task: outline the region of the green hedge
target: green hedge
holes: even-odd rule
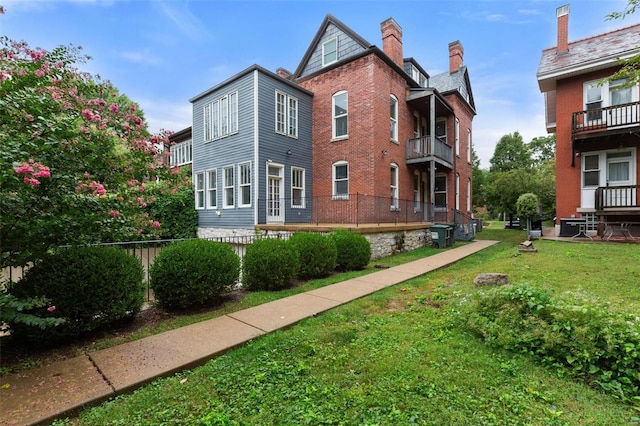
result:
[[[242,277],[243,286],[249,290],[277,290],[287,287],[296,276],[299,269],[299,256],[294,246],[287,241],[273,238],[264,238],[255,241],[247,246],[243,260]]]
[[[368,264],[371,257],[371,251],[370,244],[366,238],[360,234],[340,229],[330,232],[329,237],[334,240],[337,250],[336,269],[343,271],[364,269]]]
[[[289,241],[299,254],[300,266],[298,272],[298,277],[306,279],[323,277],[329,275],[335,270],[337,255],[337,249],[334,240],[328,236],[316,233],[295,233],[290,237]]]
[[[11,294],[21,298],[34,298],[43,297],[48,300],[49,309],[42,307],[31,312],[43,318],[57,317],[64,319],[63,323],[53,328],[43,330],[38,327],[17,324],[15,328],[15,335],[43,343],[50,343],[59,338],[74,337],[84,332],[90,331],[124,318],[134,316],[141,308],[144,302],[143,269],[141,264],[138,260],[121,249],[112,247],[81,247],[61,249],[47,256],[26,271],[25,276],[11,290]]]
[[[219,242],[204,240],[187,240],[171,244],[165,248],[155,257],[154,262],[150,269],[150,287],[159,306],[168,309],[183,309],[194,306],[206,304],[218,298],[238,281],[241,261],[230,245]]]

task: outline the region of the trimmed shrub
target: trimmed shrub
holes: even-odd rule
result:
[[[112,247],[79,247],[61,249],[47,256],[26,271],[24,278],[14,285],[10,293],[20,298],[35,297],[43,297],[47,299],[49,308],[41,307],[33,311],[35,315],[45,318],[58,317],[65,321],[56,327],[43,330],[39,327],[21,324],[15,327],[15,336],[47,344],[56,339],[76,336],[127,317],[132,317],[140,310],[144,302],[143,267],[138,260],[121,249]]]
[[[340,229],[337,229],[328,235],[334,240],[337,250],[336,270],[344,271],[364,269],[368,264],[371,257],[371,250],[370,243],[363,235]]]
[[[461,317],[468,328],[493,346],[530,355],[543,365],[557,370],[559,374],[566,374],[580,378],[616,397],[628,402],[640,399],[640,323],[636,315],[619,312],[584,295],[569,294],[562,298],[552,298],[549,291],[524,284],[494,289],[483,293],[479,293],[464,306]]]
[[[243,259],[243,274],[242,281],[244,286],[249,290],[277,290],[288,286],[299,270],[299,258],[296,249],[287,241],[271,238],[264,238],[255,241],[248,245]]]
[[[197,237],[198,219],[198,214],[195,208],[195,192],[192,185],[185,185],[181,186],[174,192],[162,185],[149,185],[147,192],[147,196],[155,196],[157,200],[148,204],[147,209],[150,216],[155,220],[159,221],[161,225],[159,229],[159,238],[166,239],[185,239]]]
[[[289,240],[298,253],[300,262],[298,273],[299,278],[315,278],[327,276],[333,272],[336,266],[337,250],[334,240],[324,235],[316,233],[294,233]]]
[[[155,258],[153,264],[150,268],[150,285],[159,306],[168,309],[183,309],[208,303],[218,298],[238,282],[240,267],[240,261],[238,256],[230,245],[220,242],[204,240],[187,240],[172,244],[163,249]]]

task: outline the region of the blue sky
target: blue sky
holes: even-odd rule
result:
[[[191,125],[191,98],[253,64],[275,71],[279,67],[295,70],[327,13],[331,13],[370,43],[381,47],[380,23],[391,16],[402,26],[404,57],[414,57],[431,76],[448,70],[448,43],[459,39],[464,48],[464,63],[468,66],[478,115],[473,121],[473,142],[483,168],[487,168],[497,142],[503,135],[519,131],[527,143],[534,137],[545,135],[543,96],[537,88],[536,73],[542,49],[556,45],[556,8],[570,2],[569,40],[575,40],[639,22],[640,13],[618,21],[605,21],[609,12],[624,10],[627,0],[486,0],[385,0],[340,0],[221,1],[214,0],[0,0],[7,13],[0,16],[0,34],[46,49],[71,44],[82,47],[93,59],[83,69],[110,81],[143,109],[151,130],[155,132],[162,128],[177,131]]]

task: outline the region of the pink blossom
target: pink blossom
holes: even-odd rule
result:
[[[94,120],[93,119],[94,115],[92,111],[88,109],[86,109],[82,111],[82,117],[88,121]]]
[[[132,187],[138,185],[139,181],[138,183],[138,180],[133,179],[135,180],[130,180],[128,183],[129,186]]]
[[[113,210],[109,212],[109,216],[114,217],[118,217],[120,214],[120,212],[116,210]]]
[[[34,74],[38,77],[44,77],[45,73],[40,69],[39,69],[34,72]]]
[[[31,122],[34,121],[34,116],[30,114],[27,114],[26,119],[27,117],[27,120]]]
[[[86,171],[83,175],[85,179],[88,179],[90,176],[91,175],[87,172]]]
[[[24,183],[36,186],[40,185],[40,181],[34,178],[25,177],[23,180]]]
[[[19,167],[14,168],[14,171],[17,173],[33,173],[34,169],[28,164],[26,163],[24,163]]]
[[[141,184],[139,187],[139,192],[144,192],[146,188],[144,184]]]
[[[118,106],[116,103],[112,103],[110,106],[110,111],[114,113],[116,113],[117,112],[119,107]]]
[[[34,173],[33,176],[36,177],[49,178],[50,176],[50,169],[49,167],[38,164],[38,172]]]
[[[49,306],[47,309],[48,312],[52,312],[56,310],[56,306]]]
[[[151,225],[152,227],[152,228],[156,229],[160,228],[161,224],[157,221],[153,221]]]

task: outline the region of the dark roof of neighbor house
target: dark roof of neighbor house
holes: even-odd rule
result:
[[[543,50],[537,73],[538,83],[542,92],[554,90],[556,80],[611,67],[620,59],[628,58],[640,52],[640,24],[633,25],[568,43],[568,51],[558,53],[556,46]]]
[[[469,81],[468,70],[466,66],[462,65],[458,71],[454,72],[449,72],[449,71],[436,75],[429,78],[429,86],[438,90],[441,94],[446,95],[451,93],[458,92],[466,101],[475,113],[475,104],[471,90],[471,86]]]

